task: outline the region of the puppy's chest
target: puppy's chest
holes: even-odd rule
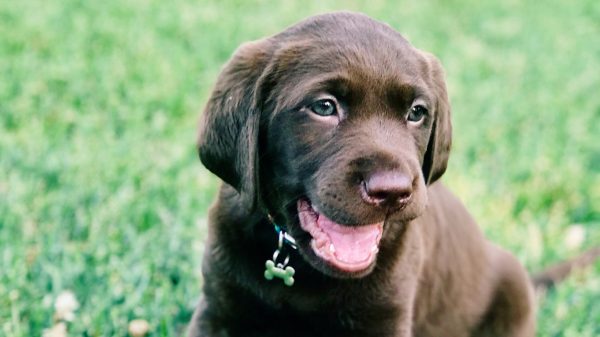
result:
[[[333,310],[329,312],[321,312],[301,313],[288,311],[282,309],[278,312],[268,312],[255,310],[251,316],[238,320],[235,327],[228,330],[227,336],[235,337],[242,336],[279,337],[283,336],[294,337],[367,337],[396,336],[395,330],[396,322],[386,321],[377,322],[377,318],[373,317],[373,313],[365,312],[349,312],[343,309]]]

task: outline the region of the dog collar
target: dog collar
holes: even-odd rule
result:
[[[279,241],[284,241],[278,245],[280,246],[286,243],[291,248],[295,250],[297,249],[297,245],[295,239],[280,226],[273,222],[273,225],[275,230],[279,237]]]
[[[267,215],[269,221],[273,226],[275,231],[278,235],[278,247],[279,249],[283,248],[283,245],[286,244],[291,248],[295,250],[297,249],[297,245],[295,240],[290,234],[285,231],[284,227],[277,224],[274,219],[269,212]]]
[[[290,235],[280,226],[275,223],[271,215],[268,215],[269,220],[273,226],[278,236],[278,245],[276,250],[274,251],[272,259],[266,260],[265,265],[264,277],[268,280],[271,280],[276,277],[282,279],[285,285],[290,286],[294,285],[294,279],[295,269],[288,265],[290,257],[289,254],[281,255],[287,246],[295,251],[297,248],[296,240]]]

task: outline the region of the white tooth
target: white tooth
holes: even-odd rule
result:
[[[373,246],[371,252],[376,254],[376,252],[377,254],[379,250],[377,246]]]
[[[332,253],[335,253],[335,248],[332,242],[329,247],[329,251]]]

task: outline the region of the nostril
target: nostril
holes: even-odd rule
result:
[[[362,183],[362,196],[365,201],[370,204],[392,206],[396,204],[401,204],[406,203],[411,196],[412,192],[412,181],[407,175],[392,171],[386,171],[382,172],[376,172],[367,176]]]

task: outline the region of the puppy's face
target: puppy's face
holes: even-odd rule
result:
[[[333,277],[361,277],[372,271],[380,254],[394,251],[406,223],[422,214],[427,202],[426,185],[439,177],[445,169],[450,141],[449,113],[445,88],[439,66],[433,58],[416,49],[389,27],[360,15],[339,13],[312,18],[250,48],[254,50],[246,67],[260,67],[261,71],[253,80],[252,105],[256,110],[251,125],[256,143],[248,145],[257,148],[250,157],[254,180],[252,189],[259,201],[297,240],[302,256],[315,268]],[[241,172],[231,172],[220,176],[244,193],[244,183]],[[238,130],[237,137],[250,137]],[[212,124],[205,122],[205,130]]]

